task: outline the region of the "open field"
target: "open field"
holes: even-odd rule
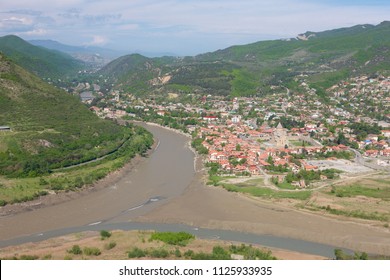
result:
[[[343,159],[337,159],[333,160],[327,159],[329,160],[308,160],[307,162],[312,165],[318,166],[319,170],[330,169],[332,168],[340,170],[347,173],[360,173],[372,171],[371,169],[359,164]]]
[[[366,176],[353,177],[349,177],[345,179],[335,180],[327,186],[307,190],[290,188],[290,186],[283,186],[283,183],[278,185],[279,188],[270,188],[265,185],[263,178],[252,179],[248,178],[226,179],[214,177],[214,185],[219,185],[230,192],[235,192],[273,201],[284,205],[288,205],[299,208],[334,215],[383,222],[383,226],[387,227],[390,220],[390,176],[383,174],[376,179],[371,178],[371,174],[367,173]]]
[[[303,208],[315,211],[319,211],[330,214],[357,218],[360,219],[373,220],[381,222],[384,227],[388,227],[390,219],[390,177],[387,175],[383,175],[376,178],[365,177],[367,178],[350,179],[348,182],[342,183],[338,183],[320,190],[314,193],[310,200],[306,202]]]

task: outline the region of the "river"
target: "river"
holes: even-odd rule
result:
[[[185,136],[157,126],[143,125],[152,132],[158,142],[156,149],[151,155],[113,185],[59,204],[13,215],[0,217],[0,247],[42,240],[53,237],[80,231],[104,229],[108,230],[119,229],[127,230],[146,229],[180,231],[184,230],[192,233],[201,238],[212,238],[250,243],[313,254],[332,257],[334,246],[327,245],[295,239],[278,237],[270,235],[251,234],[242,232],[213,229],[199,228],[178,224],[148,223],[142,223],[131,221],[140,216],[144,215],[178,197],[184,192],[194,178],[194,155],[188,146],[189,139]],[[201,200],[198,204],[201,208]]]

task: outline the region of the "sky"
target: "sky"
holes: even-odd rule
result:
[[[390,20],[390,1],[386,0],[216,0],[19,0],[0,0],[0,36],[14,34],[26,40],[38,39],[42,40],[51,39],[65,44],[79,46],[84,45],[101,47],[132,52],[138,51],[156,53],[168,53],[176,55],[193,55],[225,48],[234,45],[240,45],[265,40],[292,38],[307,31],[321,31],[361,24],[378,24],[383,21]]]

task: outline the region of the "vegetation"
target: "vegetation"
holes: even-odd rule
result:
[[[390,188],[368,187],[358,184],[350,184],[352,185],[344,186],[333,186],[330,193],[338,197],[350,197],[363,196],[382,199],[388,201],[390,200]]]
[[[341,173],[342,172],[336,169],[330,169],[315,171],[313,170],[307,171],[303,169],[296,173],[290,172],[286,175],[285,180],[286,183],[290,183],[302,180],[304,180],[306,184],[307,185],[314,181],[318,181],[321,180],[321,176],[327,177],[325,178],[328,179],[333,179],[337,178],[339,173]]]
[[[335,209],[329,206],[321,208],[325,210],[331,214],[344,216],[368,220],[375,220],[385,222],[389,221],[389,217],[385,214],[384,213],[372,212],[368,212],[361,210],[350,210],[352,211],[345,210]]]
[[[367,253],[363,252],[361,253],[357,252],[356,251],[354,255],[350,255],[344,252],[343,250],[339,249],[335,249],[334,252],[336,261],[337,260],[368,260],[369,258]]]
[[[76,75],[78,71],[82,69],[85,65],[81,62],[64,53],[35,46],[14,35],[10,35],[8,36],[0,37],[0,51],[9,57],[18,64],[24,68],[36,74],[42,78],[49,78],[52,80],[59,79],[63,79],[67,76],[71,77]],[[10,78],[12,74],[8,74]]]
[[[112,234],[109,232],[105,230],[101,230],[103,231],[100,231],[100,235],[102,240],[110,238]]]
[[[210,94],[222,96],[251,96],[272,93],[270,86],[287,85],[294,92],[298,87],[293,78],[301,73],[310,72],[315,73],[308,76],[308,83],[324,101],[329,101],[326,89],[349,77],[353,73],[372,73],[389,70],[389,62],[386,58],[388,48],[390,44],[388,33],[390,27],[388,22],[384,22],[376,26],[371,25],[357,26],[316,33],[310,33],[310,40],[281,40],[263,41],[241,46],[235,46],[193,57],[179,58],[169,57],[152,59],[136,55],[124,56],[112,62],[101,70],[98,74],[107,77],[119,87],[138,95],[150,93],[154,95],[173,91],[180,94],[185,93],[195,93]],[[149,81],[158,81],[158,77],[170,74],[171,78],[167,84]]]
[[[101,253],[100,249],[95,247],[86,247],[83,249],[83,253],[87,256],[99,256]]]
[[[191,142],[191,146],[200,154],[206,154],[208,153],[208,149],[203,146],[202,143],[205,140],[201,138],[196,138]]]
[[[110,121],[100,119],[86,108],[78,99],[48,84],[14,64],[0,54],[0,67],[3,69],[2,73],[9,73],[13,79],[0,78],[0,123],[8,125],[12,128],[12,132],[0,134],[0,177],[3,185],[0,189],[0,201],[1,205],[32,200],[40,196],[46,195],[50,191],[74,190],[86,184],[90,184],[102,178],[112,171],[121,167],[128,161],[137,154],[144,155],[153,143],[152,135],[143,128],[131,125],[120,126]],[[64,173],[69,176],[57,176]],[[73,166],[78,168],[63,169]]]
[[[191,240],[195,238],[194,235],[184,232],[156,232],[151,235],[150,240],[150,241],[157,240],[161,241],[167,244],[174,245],[183,246],[187,245],[190,241]]]
[[[110,250],[116,247],[117,243],[113,241],[105,245],[105,249],[107,250]]]
[[[279,199],[290,199],[305,200],[309,199],[311,195],[311,191],[276,191],[267,188],[249,187],[246,186],[241,188],[239,184],[235,185],[231,184],[222,184],[222,187],[227,190],[233,192],[237,192],[242,193],[249,194],[256,197],[268,198]]]
[[[70,250],[66,251],[71,254],[78,255],[82,254],[83,252],[80,247],[79,245],[73,245],[73,246]]]

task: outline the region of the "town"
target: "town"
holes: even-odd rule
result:
[[[101,93],[99,85],[79,84],[74,89],[96,114],[103,118],[138,120],[152,122],[179,130],[192,135],[192,146],[202,155],[207,166],[214,166],[214,172],[226,175],[254,176],[259,175],[268,177],[276,185],[281,184],[288,188],[307,188],[314,182],[337,178],[339,173],[354,174],[375,170],[390,171],[390,78],[378,75],[374,77],[361,76],[341,82],[327,89],[325,98],[320,98],[315,89],[308,86],[304,74],[294,78],[295,86],[294,90],[281,86],[271,87],[273,93],[262,97],[229,97],[205,95],[170,93],[164,98],[153,96],[141,98],[119,90],[111,90],[108,95]]]

